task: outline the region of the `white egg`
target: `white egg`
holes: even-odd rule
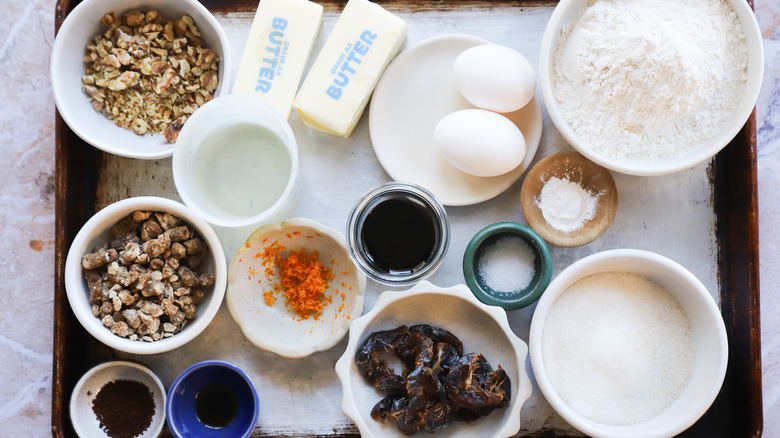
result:
[[[488,177],[502,175],[514,169],[521,164],[525,156],[526,146],[524,136],[515,124],[503,115],[480,109],[466,109],[449,114],[440,120],[434,130],[434,141],[443,157],[454,167],[466,173],[483,177]]]
[[[522,54],[511,48],[499,45],[488,44],[473,47],[462,52],[454,61],[453,68],[457,88],[468,101],[479,108],[504,113],[513,112],[525,106],[534,97],[536,86],[536,80],[534,70],[530,63]]]

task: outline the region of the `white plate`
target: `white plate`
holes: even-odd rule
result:
[[[478,177],[462,172],[448,163],[433,145],[433,129],[442,117],[455,111],[475,107],[462,97],[456,88],[452,64],[459,54],[470,47],[491,43],[481,38],[467,35],[444,35],[425,40],[399,54],[388,67],[379,81],[371,101],[369,116],[369,130],[375,152],[383,167],[394,180],[411,182],[429,189],[444,205],[453,206],[470,205],[493,198],[511,186],[529,166],[536,153],[542,133],[542,113],[540,99],[536,96],[524,108],[506,115],[516,123],[526,139],[526,157],[520,165],[510,172],[496,177]]]

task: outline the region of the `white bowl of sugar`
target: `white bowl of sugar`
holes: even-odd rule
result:
[[[576,150],[595,163],[618,172],[635,175],[662,175],[688,169],[711,158],[736,136],[752,113],[760,90],[763,74],[763,40],[753,11],[746,0],[658,0],[650,2],[643,0],[562,0],[557,5],[548,23],[541,43],[539,67],[540,88],[546,108],[557,130]]]
[[[651,252],[628,249],[619,249],[596,253],[569,266],[554,279],[538,302],[531,325],[529,340],[530,358],[536,380],[545,397],[558,414],[580,431],[591,436],[632,438],[674,436],[691,426],[703,415],[715,399],[723,383],[728,359],[728,347],[724,322],[712,295],[693,274],[672,260]]]

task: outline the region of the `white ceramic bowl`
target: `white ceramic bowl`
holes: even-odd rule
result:
[[[539,300],[532,319],[529,338],[531,363],[536,380],[546,399],[567,422],[584,433],[596,437],[634,438],[645,437],[671,437],[683,431],[697,421],[706,411],[715,399],[722,385],[728,361],[728,347],[724,322],[717,306],[709,292],[697,278],[683,267],[672,260],[651,252],[629,249],[618,249],[600,252],[579,260],[561,272],[553,281]],[[591,420],[571,408],[562,398],[551,383],[546,370],[543,354],[543,333],[546,321],[559,296],[578,280],[601,272],[628,272],[637,274],[657,283],[676,299],[690,320],[695,356],[691,378],[676,400],[658,415],[645,421],[628,425],[608,425]]]
[[[315,352],[330,349],[344,337],[352,322],[362,314],[366,281],[365,275],[354,265],[347,252],[345,237],[340,232],[308,219],[297,218],[274,224],[265,225],[254,231],[231,259],[228,271],[227,305],[232,317],[241,328],[247,339],[259,348],[290,358],[305,357]],[[331,297],[331,302],[324,306],[318,318],[301,319],[286,303],[282,293],[276,294],[274,306],[267,305],[264,300],[264,292],[273,290],[272,284],[279,284],[278,268],[270,278],[265,275],[265,267],[261,255],[266,247],[273,245],[276,241],[287,250],[294,251],[305,249],[307,254],[314,250],[318,252],[318,261],[334,275],[325,294]]]
[[[456,422],[437,432],[435,436],[460,437],[510,437],[519,431],[521,422],[520,411],[523,404],[531,395],[531,385],[526,369],[527,345],[515,335],[509,326],[505,311],[499,307],[486,305],[477,300],[468,287],[462,284],[447,288],[441,288],[423,280],[410,290],[383,292],[370,312],[354,321],[350,329],[349,342],[344,353],[337,362],[335,368],[343,388],[342,411],[354,421],[363,437],[397,437],[402,435],[395,425],[381,423],[372,419],[370,413],[373,406],[385,396],[364,380],[355,365],[354,358],[359,347],[370,334],[376,331],[392,329],[402,325],[427,324],[447,329],[462,341],[464,353],[482,353],[494,369],[499,365],[505,370],[511,381],[511,402],[508,406],[470,423]]]
[[[270,104],[248,95],[233,94],[218,98],[206,103],[188,119],[179,136],[173,153],[172,168],[175,185],[184,203],[210,223],[225,227],[240,227],[281,221],[294,204],[299,193],[298,171],[299,161],[296,138],[289,124]]]
[[[155,411],[148,428],[135,438],[155,438],[159,436],[165,424],[166,400],[166,391],[160,379],[146,367],[136,363],[124,361],[112,361],[95,366],[82,376],[74,388],[71,394],[69,410],[72,424],[78,436],[84,437],[103,438],[109,437],[101,427],[98,419],[92,408],[95,398],[104,385],[114,380],[130,380],[140,382],[147,386],[152,394],[155,407]]]
[[[568,143],[590,160],[609,169],[626,174],[647,176],[669,174],[690,168],[712,157],[730,142],[741,129],[754,109],[762,83],[764,63],[763,40],[756,18],[748,2],[741,0],[727,0],[735,11],[744,31],[748,50],[747,79],[743,93],[735,111],[717,134],[710,140],[680,157],[654,160],[622,159],[610,157],[595,151],[580,139],[561,114],[553,89],[554,75],[555,50],[563,28],[569,24],[587,8],[590,0],[562,0],[556,6],[547,25],[541,42],[539,68],[540,87],[546,108],[556,128]]]
[[[155,354],[171,350],[181,346],[193,339],[206,328],[216,314],[224,298],[226,283],[226,261],[222,247],[217,236],[207,223],[198,217],[188,208],[180,203],[166,198],[154,197],[135,197],[122,200],[101,209],[85,223],[72,242],[67,256],[65,268],[65,285],[69,303],[78,320],[91,335],[108,346],[117,350],[137,354]],[[101,320],[92,314],[89,300],[90,294],[82,271],[81,260],[82,256],[92,251],[95,246],[105,244],[108,239],[109,229],[136,210],[168,212],[190,225],[207,245],[209,254],[203,264],[216,279],[214,286],[204,288],[205,297],[196,307],[196,317],[187,324],[182,330],[171,337],[152,342],[136,341],[118,336],[102,325]]]
[[[87,43],[104,29],[100,22],[104,15],[113,11],[118,15],[132,9],[157,9],[164,18],[178,19],[183,15],[190,15],[199,30],[206,46],[216,51],[219,61],[218,77],[220,82],[213,95],[218,96],[228,93],[231,76],[231,62],[229,41],[223,29],[211,13],[198,0],[85,0],[77,5],[67,16],[59,30],[52,47],[50,73],[54,100],[60,114],[71,130],[88,143],[101,150],[117,155],[142,159],[154,159],[171,156],[175,144],[168,144],[160,134],[140,136],[129,130],[117,126],[110,120],[93,108],[92,104],[82,90],[81,76],[85,74],[83,61]]]

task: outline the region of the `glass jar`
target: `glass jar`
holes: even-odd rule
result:
[[[387,285],[401,286],[417,282],[429,276],[442,264],[448,248],[450,237],[450,228],[445,209],[432,193],[417,185],[403,182],[390,182],[370,190],[354,206],[348,218],[346,236],[349,253],[355,263],[369,278]]]

